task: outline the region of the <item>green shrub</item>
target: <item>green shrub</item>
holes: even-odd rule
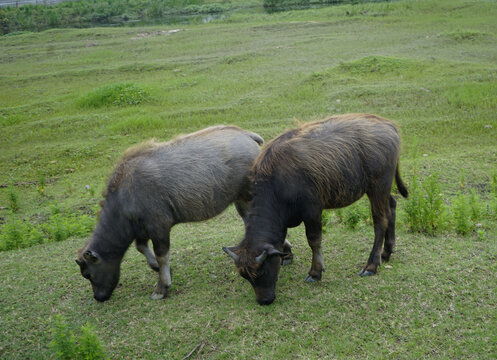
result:
[[[9,207],[12,212],[15,213],[19,211],[19,205],[18,196],[14,189],[12,188],[10,188],[8,194]]]
[[[409,190],[409,197],[405,206],[405,210],[407,217],[407,223],[411,231],[433,235],[439,230],[444,228],[446,211],[441,192],[438,174],[432,174],[421,184],[415,175],[411,182]]]
[[[479,196],[474,189],[472,189],[468,201],[469,210],[470,214],[470,218],[472,221],[476,222],[481,219],[482,214],[482,210],[483,208],[481,200]]]
[[[39,174],[39,177],[37,189],[36,189],[39,195],[43,197],[45,195],[46,185],[46,179],[44,175],[43,174]]]
[[[76,358],[79,359],[90,360],[107,359],[106,355],[105,350],[94,331],[94,329],[88,322],[83,326],[81,328],[81,334],[78,338],[78,342],[76,348]]]
[[[468,198],[463,194],[459,193],[457,197],[454,201],[452,205],[452,211],[454,222],[455,229],[458,234],[465,235],[470,232],[472,227],[470,219],[471,215],[469,206],[468,205]]]
[[[150,101],[152,97],[148,91],[140,86],[132,83],[118,83],[116,84],[108,85],[95,89],[79,99],[79,105],[82,107],[91,107],[96,108],[104,106],[119,106],[136,105]]]
[[[51,330],[53,340],[50,344],[50,348],[53,352],[56,359],[65,360],[71,360],[75,358],[76,352],[76,340],[74,336],[60,315],[56,315],[54,327]]]
[[[60,213],[60,209],[55,209],[47,222],[44,223],[40,226],[42,230],[46,235],[47,241],[54,241],[59,242],[73,236],[80,237],[84,236],[92,230],[94,223],[94,219],[88,215],[72,214],[65,215]]]
[[[95,222],[94,217],[85,214],[75,213],[63,214],[59,208],[53,207],[51,216],[44,222],[40,224],[35,224],[29,221],[23,221],[16,214],[12,214],[2,226],[0,230],[0,251],[7,251],[32,246],[46,242],[61,241],[73,236],[77,237],[81,237],[85,236],[92,231]]]
[[[75,336],[59,314],[55,319],[55,324],[51,331],[53,340],[50,344],[50,348],[54,353],[56,359],[65,360],[94,360],[107,359],[104,347],[103,347],[94,331],[94,329],[88,322],[80,328],[81,332],[80,336]]]
[[[14,216],[2,226],[2,230],[0,236],[0,250],[5,251],[25,247],[25,237],[26,231],[25,227],[23,223],[18,221]]]
[[[350,230],[355,230],[360,223],[360,222],[364,221],[368,218],[369,214],[369,210],[361,203],[363,202],[358,202],[348,207],[344,211],[343,222]]]
[[[323,233],[326,233],[328,228],[332,226],[334,222],[337,225],[344,225],[351,230],[355,230],[361,222],[366,222],[370,217],[370,211],[368,205],[367,206],[364,199],[363,199],[345,208],[336,209],[332,210],[324,210],[322,213],[322,221]]]
[[[327,233],[327,229],[332,225],[333,217],[333,212],[330,210],[324,210],[321,215],[322,223],[322,230],[323,234]]]

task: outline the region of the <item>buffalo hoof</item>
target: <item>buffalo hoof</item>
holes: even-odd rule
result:
[[[304,282],[309,283],[314,283],[320,280],[319,278],[311,276],[312,275],[307,275],[307,276],[304,281]]]
[[[363,269],[362,269],[359,274],[362,277],[371,276],[375,275],[375,273],[371,271]]]
[[[162,299],[166,297],[168,292],[168,287],[159,282],[154,290],[154,291],[150,297],[153,300],[158,300]]]
[[[166,294],[162,294],[154,292],[150,297],[150,299],[154,300],[158,300],[163,299],[166,297]]]

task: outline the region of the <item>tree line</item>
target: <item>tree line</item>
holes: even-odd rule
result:
[[[120,25],[137,22],[161,21],[167,18],[170,22],[176,16],[187,16],[203,14],[212,14],[221,13],[239,8],[247,8],[245,4],[234,2],[207,2],[203,0],[78,0],[46,5],[41,4],[31,4],[18,7],[8,7],[0,8],[0,36],[21,31],[40,31],[52,28],[81,28],[97,26]],[[347,3],[357,3],[378,1],[380,0],[261,0],[261,4],[268,12],[299,8]]]

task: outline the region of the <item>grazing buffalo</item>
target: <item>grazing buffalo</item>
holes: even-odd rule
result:
[[[149,141],[128,149],[114,171],[108,184],[99,219],[91,240],[80,252],[77,262],[83,276],[91,282],[95,300],[102,301],[109,299],[119,280],[121,260],[134,239],[138,250],[144,254],[149,265],[159,273],[159,279],[151,299],[164,299],[171,284],[169,259],[170,231],[174,224],[206,220],[219,214],[232,202],[245,223],[251,198],[249,174],[254,160],[259,153],[263,139],[258,135],[233,126],[215,126],[162,143]],[[154,253],[148,248],[148,239],[152,240]]]
[[[291,249],[285,240],[287,228],[297,226],[304,221],[308,243],[312,250],[312,264],[306,282],[313,282],[321,279],[324,266],[321,248],[322,231],[321,214],[323,209],[346,207],[367,194],[370,200],[375,236],[374,245],[368,260],[359,275],[366,276],[375,274],[382,259],[388,261],[395,243],[395,217],[396,201],[390,194],[394,177],[399,191],[405,198],[409,194],[398,172],[400,144],[399,134],[394,124],[388,120],[375,115],[363,114],[348,114],[330,117],[322,121],[309,123],[284,133],[270,142],[256,159],[253,168],[253,200],[246,227],[245,237],[238,246],[222,249],[233,258],[240,275],[249,281],[255,290],[257,300],[261,305],[273,303],[281,258],[291,256]]]

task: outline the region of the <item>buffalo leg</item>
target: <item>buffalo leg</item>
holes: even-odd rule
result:
[[[374,232],[375,236],[373,248],[366,264],[359,274],[361,276],[370,276],[376,274],[377,268],[381,262],[381,252],[388,224],[388,219],[387,212],[390,213],[389,200],[387,196],[385,200],[370,198],[374,228]]]
[[[172,287],[171,286],[171,278],[169,258],[169,249],[170,245],[169,238],[169,229],[166,234],[163,234],[163,237],[157,238],[152,238],[155,256],[157,260],[159,267],[158,281],[155,289],[150,298],[154,300],[165,298],[167,295],[168,288]]]
[[[281,265],[288,265],[292,263],[293,261],[293,255],[290,242],[286,239],[285,240],[283,244],[283,252],[287,254],[286,256],[281,257]]]
[[[304,281],[309,283],[321,280],[322,274],[324,270],[324,265],[321,247],[322,235],[322,231],[321,216],[320,215],[316,218],[308,221],[304,220],[305,227],[306,231],[306,235],[308,243],[311,248],[312,252],[312,261],[311,268],[308,275]]]
[[[148,246],[148,241],[146,241],[136,240],[136,247],[138,251],[144,255],[146,259],[148,264],[154,271],[158,272],[159,270],[159,265],[154,254]]]
[[[382,260],[387,261],[389,260],[394,248],[395,244],[395,233],[396,211],[396,200],[390,195],[389,203],[390,207],[390,212],[388,218],[388,226],[386,230],[384,246],[381,256]]]

